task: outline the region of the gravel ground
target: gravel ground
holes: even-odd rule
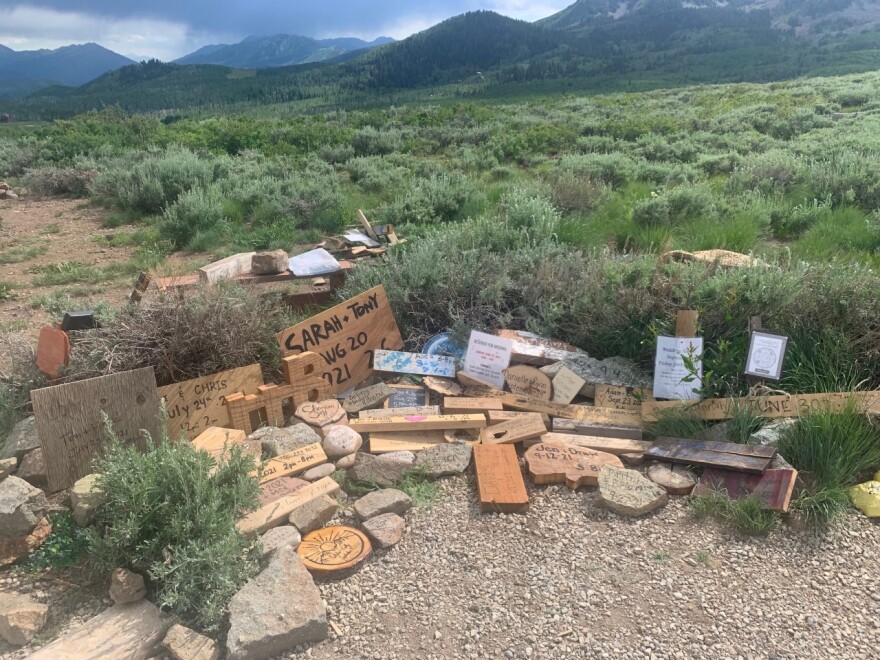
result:
[[[880,658],[880,526],[854,511],[825,536],[782,527],[766,538],[745,538],[711,521],[694,521],[684,498],[674,498],[666,508],[642,519],[621,518],[595,505],[595,488],[570,491],[563,486],[530,487],[531,509],[527,515],[482,514],[474,501],[472,478],[460,477],[443,482],[444,498],[430,508],[407,513],[408,530],[398,547],[374,556],[354,577],[320,586],[329,606],[328,615],[342,634],[290,657],[379,659],[440,658]]]

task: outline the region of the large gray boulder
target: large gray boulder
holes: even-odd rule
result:
[[[42,491],[23,480],[13,475],[0,482],[0,538],[10,538],[19,537],[29,534],[41,519],[45,516],[48,505],[45,495]]]
[[[355,513],[362,522],[383,514],[390,513],[401,515],[413,507],[413,500],[404,492],[393,488],[387,488],[368,493],[356,501],[353,506]]]
[[[265,569],[255,578],[249,581],[230,601],[230,627],[227,637],[227,659],[232,660],[262,660],[290,650],[298,645],[318,642],[328,638],[328,626],[325,607],[320,592],[298,556],[290,546],[282,546],[274,551]]]
[[[392,486],[402,479],[409,466],[404,463],[386,460],[381,457],[363,453],[359,453],[354,464],[347,472],[349,479],[360,482],[373,483],[380,487],[388,487]]]
[[[21,646],[29,643],[45,624],[48,616],[48,606],[35,601],[26,595],[10,593],[0,593],[0,636],[11,644]]]
[[[250,435],[248,439],[261,441],[262,452],[271,457],[276,457],[315,443],[321,443],[322,439],[312,428],[302,422],[285,428],[265,427],[259,429]]]
[[[35,417],[29,417],[17,423],[14,427],[0,450],[0,459],[4,459],[14,457],[19,461],[23,458],[25,454],[40,447],[40,444],[36,426]]]
[[[470,463],[472,451],[471,446],[464,444],[439,444],[431,448],[418,452],[414,468],[424,470],[428,478],[436,478],[464,473]]]

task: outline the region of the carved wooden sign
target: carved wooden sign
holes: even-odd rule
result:
[[[586,380],[577,375],[569,368],[562,366],[553,378],[552,382],[553,392],[552,402],[563,404],[569,404],[579,394],[581,390],[586,384]]]
[[[313,466],[322,464],[327,462],[327,457],[320,443],[314,443],[297,449],[267,461],[261,472],[260,484],[283,477],[298,474]]]
[[[280,477],[260,484],[259,502],[261,507],[265,506],[286,496],[291,494],[304,487],[309,485],[309,482],[293,477]]]
[[[526,450],[525,455],[526,468],[535,484],[564,483],[572,490],[584,485],[597,485],[599,474],[605,465],[623,469],[623,465],[618,456],[581,447],[560,444],[540,443]]]
[[[552,397],[552,385],[551,378],[534,367],[526,365],[517,365],[504,370],[504,376],[510,391],[515,394],[532,398],[539,400],[550,401]]]
[[[596,407],[603,408],[609,408],[640,413],[643,401],[654,400],[651,392],[645,389],[601,384],[596,384],[594,402]]]
[[[373,369],[376,371],[400,374],[408,374],[454,378],[456,373],[456,359],[451,357],[399,351],[375,350],[373,361]]]
[[[487,424],[485,416],[481,414],[459,414],[457,415],[417,415],[401,417],[379,418],[360,418],[356,420],[351,420],[349,425],[357,432],[394,431],[452,430],[457,429],[480,429],[485,428]]]
[[[316,530],[306,535],[296,550],[306,568],[315,575],[327,577],[352,570],[360,566],[371,554],[372,546],[365,534],[355,528],[344,526],[332,526]]]
[[[540,437],[546,433],[546,427],[540,413],[531,413],[527,417],[510,420],[496,424],[484,429],[480,433],[480,442],[485,445],[504,444],[512,444]]]
[[[321,355],[326,365],[323,376],[330,384],[332,393],[337,394],[365,380],[372,372],[371,365],[374,351],[382,349],[396,350],[403,347],[403,341],[384,289],[381,284],[324,312],[281,332],[276,336],[284,356],[295,355],[308,351],[316,352]]]
[[[473,452],[478,495],[481,505],[481,510],[487,512],[524,512],[528,510],[529,500],[515,448],[511,445],[486,445],[478,444],[473,447]]]

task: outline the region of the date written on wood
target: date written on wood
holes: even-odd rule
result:
[[[581,447],[547,443],[540,443],[528,449],[524,457],[529,474],[536,484],[562,483],[573,489],[585,485],[597,485],[599,474],[604,466],[609,465],[615,467],[624,468],[618,456]]]

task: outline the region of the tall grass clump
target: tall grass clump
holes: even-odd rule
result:
[[[207,188],[198,188],[185,192],[163,212],[160,227],[161,234],[171,240],[177,249],[189,248],[195,250],[203,250],[222,244],[223,238],[228,234],[230,227],[225,213],[223,193],[216,186]]]

